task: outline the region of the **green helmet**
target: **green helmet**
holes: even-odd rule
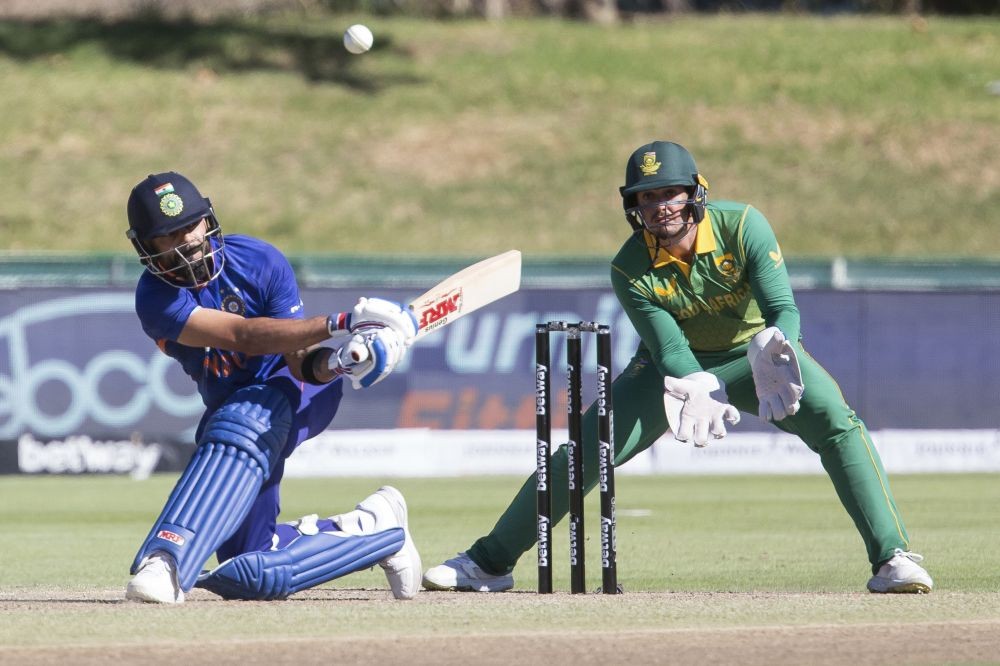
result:
[[[646,190],[674,186],[682,186],[687,187],[691,197],[689,205],[695,223],[700,222],[704,217],[707,200],[707,181],[698,172],[694,159],[688,150],[676,143],[664,141],[655,141],[640,147],[633,152],[626,165],[625,185],[620,188],[627,220],[634,229],[640,229],[643,224],[641,215],[637,209],[637,193]]]

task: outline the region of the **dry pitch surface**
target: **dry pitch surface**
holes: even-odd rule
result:
[[[790,593],[628,593],[618,597],[555,595],[542,597],[526,591],[500,594],[423,593],[411,602],[394,602],[385,590],[326,588],[304,592],[285,602],[225,602],[206,592],[194,591],[185,605],[170,607],[123,602],[120,590],[100,590],[24,588],[0,591],[0,664],[91,663],[392,664],[768,664],[1000,664],[1000,593],[935,593],[923,596]]]

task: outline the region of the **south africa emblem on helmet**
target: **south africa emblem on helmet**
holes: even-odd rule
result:
[[[229,293],[222,299],[221,309],[224,311],[242,316],[245,314],[245,302],[236,294]]]
[[[160,200],[159,205],[161,212],[162,212],[169,217],[174,217],[180,214],[183,210],[184,206],[183,201],[180,196],[172,192],[163,196]]]
[[[647,152],[643,155],[641,168],[640,169],[645,176],[653,175],[657,173],[662,163],[656,160],[657,156],[655,152]]]

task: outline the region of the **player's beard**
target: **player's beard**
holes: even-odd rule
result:
[[[687,235],[695,224],[689,212],[685,211],[673,219],[668,219],[668,216],[657,216],[645,225],[647,230],[656,240],[659,247],[669,247],[677,243]]]
[[[206,282],[211,277],[213,266],[209,264],[215,260],[210,254],[211,250],[211,242],[206,236],[200,242],[196,241],[177,248],[162,259],[160,264],[164,272],[174,276],[185,284],[190,281],[195,284]]]

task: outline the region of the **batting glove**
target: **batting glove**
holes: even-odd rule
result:
[[[373,326],[383,326],[391,328],[398,334],[402,343],[406,346],[411,345],[418,330],[417,320],[413,312],[407,307],[399,303],[379,298],[366,298],[362,297],[354,307],[350,319],[350,328],[352,332]]]
[[[330,370],[336,374],[346,375],[350,380],[354,389],[367,388],[381,381],[390,374],[397,365],[405,357],[406,347],[399,335],[390,327],[370,327],[357,332],[339,349],[330,358]]]

